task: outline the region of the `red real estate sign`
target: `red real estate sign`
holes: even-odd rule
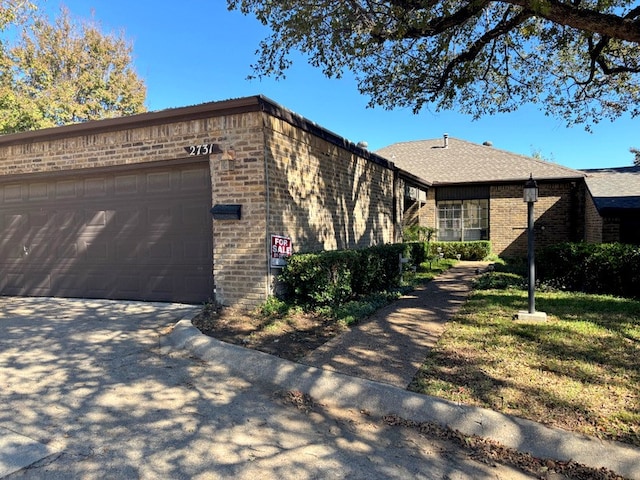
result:
[[[286,259],[292,255],[292,240],[288,237],[277,235],[271,235],[271,267],[284,267],[286,264]]]

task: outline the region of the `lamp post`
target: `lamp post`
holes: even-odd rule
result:
[[[547,318],[545,312],[536,312],[535,307],[535,253],[534,230],[534,203],[538,201],[538,186],[531,173],[529,178],[524,185],[523,200],[527,203],[528,209],[527,215],[528,219],[527,233],[528,247],[528,312],[519,312],[519,319],[526,319],[543,320]]]
[[[538,199],[538,187],[536,182],[530,174],[530,179],[525,183],[523,199],[527,204],[528,208],[528,212],[527,216],[528,220],[527,236],[528,240],[528,313],[532,315],[535,311],[535,278],[534,227],[534,204]]]

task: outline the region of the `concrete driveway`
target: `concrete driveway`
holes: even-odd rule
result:
[[[243,379],[213,359],[206,361],[190,356],[187,351],[168,348],[162,338],[178,320],[195,316],[198,306],[132,302],[0,297],[0,388],[3,403],[0,412],[0,478],[19,479],[212,478],[308,479],[315,478],[450,478],[531,478],[506,467],[491,467],[463,456],[452,445],[397,427],[387,427],[355,412],[340,414],[319,408],[309,412],[285,404],[273,384]]]

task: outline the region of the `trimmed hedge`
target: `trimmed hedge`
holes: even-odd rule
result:
[[[488,241],[473,241],[469,242],[411,242],[405,243],[408,249],[408,255],[414,262],[417,266],[438,256],[438,247],[440,247],[445,258],[453,259],[457,258],[457,254],[461,254],[461,260],[482,260],[491,254],[491,243]]]
[[[536,263],[538,277],[541,281],[564,290],[613,295],[635,298],[640,298],[640,246],[616,243],[611,244],[563,243],[544,248],[537,256]]]
[[[360,250],[344,250],[315,253],[295,254],[290,257],[286,266],[278,277],[283,283],[288,296],[298,303],[311,306],[332,305],[336,306],[364,294],[394,289],[400,286],[401,278],[399,267],[399,254],[406,255],[406,246],[402,244],[389,244],[376,246]]]
[[[490,242],[481,242],[447,242],[437,243],[417,242],[380,245],[358,250],[343,250],[314,253],[300,253],[292,255],[278,278],[282,283],[288,298],[301,305],[316,306],[330,305],[336,306],[364,295],[396,289],[401,286],[402,277],[399,266],[399,255],[410,258],[413,265],[419,265],[438,255],[436,246],[442,246],[446,258],[455,258],[459,252],[465,260],[482,259],[490,253]],[[431,252],[431,256],[427,251],[427,247]]]
[[[490,255],[491,251],[491,245],[490,241],[470,241],[468,242],[431,242],[429,247],[430,249],[429,256],[434,256],[438,254],[437,248],[440,247],[445,259],[446,258],[456,258],[456,254],[460,254],[462,260],[480,261]]]

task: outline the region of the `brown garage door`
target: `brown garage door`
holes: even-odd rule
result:
[[[15,182],[0,178],[0,293],[4,295],[49,296],[191,302],[200,302],[212,297],[212,277],[211,188],[208,162],[131,168],[61,176],[29,176]]]

